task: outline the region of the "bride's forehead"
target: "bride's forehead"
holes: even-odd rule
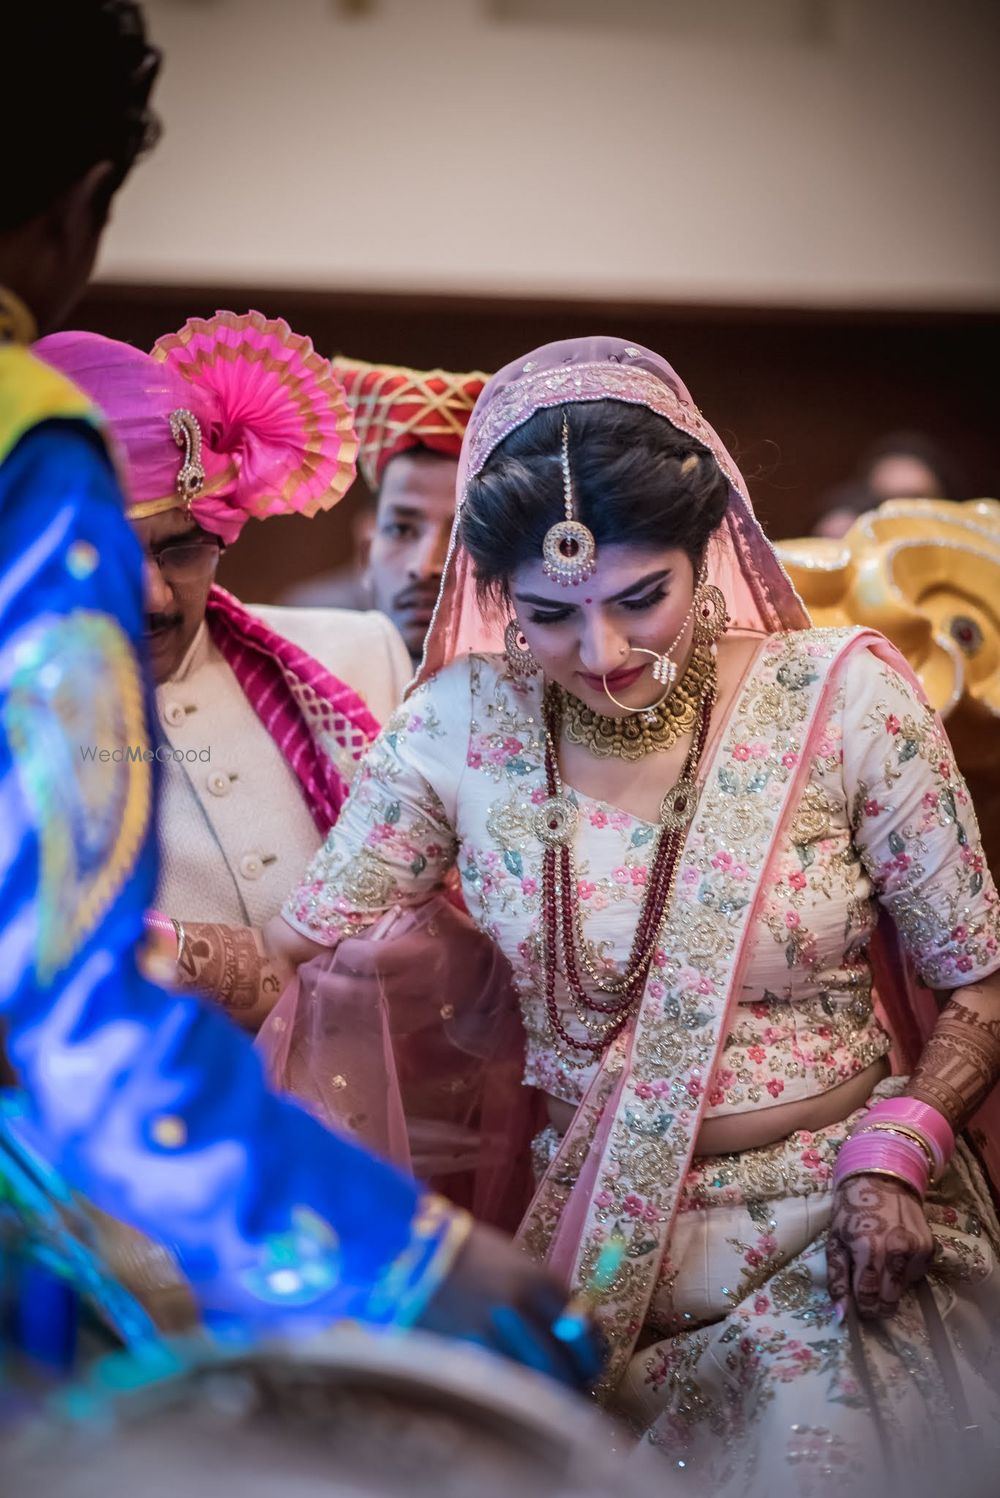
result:
[[[596,567],[587,581],[565,586],[545,574],[542,557],[524,562],[514,572],[512,580],[518,592],[529,591],[534,594],[572,602],[593,602],[619,593],[648,576],[666,573],[671,576],[683,571],[685,554],[681,549],[672,547],[656,548],[606,544],[598,548]]]

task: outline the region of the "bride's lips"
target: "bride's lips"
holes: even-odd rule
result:
[[[646,668],[644,664],[633,668],[627,668],[608,674],[606,678],[581,672],[577,675],[593,690],[599,692],[603,691],[605,684],[614,691],[624,691],[637,682],[643,674]]]

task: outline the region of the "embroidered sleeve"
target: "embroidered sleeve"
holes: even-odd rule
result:
[[[1000,967],[1000,902],[984,857],[973,805],[944,729],[910,680],[868,651],[860,651],[848,662],[843,726],[844,774],[854,840],[880,900],[891,917],[924,983],[946,990],[976,982]]]
[[[455,812],[458,781],[466,760],[470,727],[469,663],[466,659],[451,666],[423,686],[394,713],[366,755],[339,820],[311,862],[300,885],[290,894],[282,913],[287,922],[313,940],[328,947],[367,928],[395,904],[417,904],[442,886],[456,859]]]

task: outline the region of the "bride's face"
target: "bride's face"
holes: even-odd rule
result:
[[[599,548],[596,570],[586,582],[564,587],[544,575],[541,560],[520,566],[511,579],[510,589],[517,617],[534,658],[544,675],[602,714],[620,716],[624,710],[610,702],[602,681],[627,709],[636,710],[657,701],[664,689],[652,676],[653,659],[634,653],[637,646],[660,654],[672,646],[691,608],[695,583],[694,570],[687,554],[681,549],[651,550],[605,544]],[[691,627],[687,628],[672,654],[682,666],[691,648]]]

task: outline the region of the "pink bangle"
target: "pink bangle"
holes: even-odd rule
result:
[[[173,954],[176,959],[179,943],[177,927],[172,918],[159,911],[147,911],[143,919],[145,930],[169,937],[173,943]]]
[[[896,1123],[912,1129],[924,1139],[935,1161],[937,1175],[942,1174],[955,1150],[955,1135],[948,1120],[935,1108],[908,1095],[877,1101],[869,1111],[859,1127],[863,1128],[875,1122]]]
[[[862,1133],[849,1137],[841,1147],[836,1160],[833,1175],[833,1183],[835,1187],[849,1177],[861,1174],[880,1174],[890,1176],[908,1185],[922,1198],[926,1193],[930,1176],[928,1161],[924,1153],[916,1143],[901,1136]]]

